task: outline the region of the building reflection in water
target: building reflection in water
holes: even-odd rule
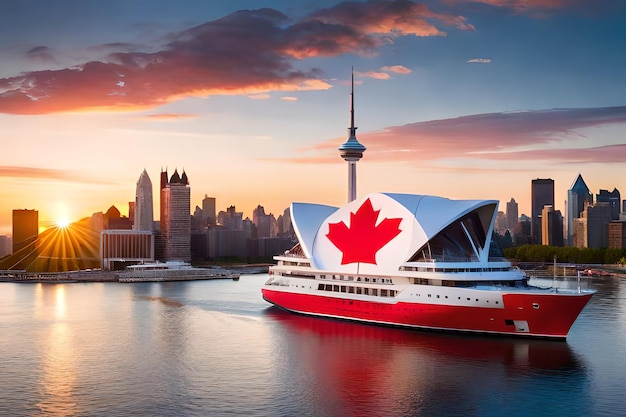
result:
[[[275,378],[281,386],[279,390],[292,390],[296,387],[307,387],[307,392],[296,393],[307,403],[304,408],[314,415],[364,416],[369,415],[476,415],[485,410],[493,410],[494,403],[502,402],[504,412],[507,407],[531,407],[534,401],[550,409],[552,401],[557,408],[565,401],[570,406],[581,403],[582,409],[590,406],[584,404],[586,381],[585,367],[565,342],[449,334],[415,331],[299,316],[270,307],[264,312],[275,324],[276,373]],[[563,383],[562,378],[568,378],[571,393],[561,393],[552,399],[554,385]]]

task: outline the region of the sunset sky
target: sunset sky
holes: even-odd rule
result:
[[[499,199],[501,211],[512,197],[520,203],[519,212],[530,215],[530,185],[533,178],[554,178],[557,209],[563,211],[566,193],[580,172],[593,193],[616,188],[626,197],[626,3],[621,0],[483,0],[389,1],[188,0],[183,2],[148,0],[69,1],[5,0],[0,15],[0,234],[10,234],[12,209],[37,209],[42,226],[64,219],[74,221],[115,205],[126,216],[141,172],[146,168],[154,186],[155,220],[158,216],[158,185],[161,168],[185,170],[191,184],[192,212],[206,194],[216,198],[219,211],[233,204],[249,218],[258,203],[277,216],[293,201],[343,205],[347,198],[347,168],[336,148],[347,139],[351,71],[354,67],[356,136],[367,149],[358,166],[358,196],[374,191],[440,195],[452,198]]]

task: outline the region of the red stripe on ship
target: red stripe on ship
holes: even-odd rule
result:
[[[304,314],[332,317],[375,323],[414,327],[517,335],[565,338],[570,328],[593,294],[578,294],[566,295],[505,293],[503,296],[504,308],[490,308],[401,302],[393,303],[383,303],[280,291],[262,288],[263,297],[269,302],[284,309]],[[516,330],[515,321],[525,321],[529,324],[527,333]]]

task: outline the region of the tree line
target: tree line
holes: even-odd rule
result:
[[[593,264],[618,264],[622,265],[626,264],[626,251],[618,248],[604,248],[600,249],[569,247],[559,247],[535,244],[535,245],[526,244],[521,246],[505,248],[503,250],[504,256],[512,261],[519,262],[544,262],[549,263],[553,262],[555,255],[558,263]]]

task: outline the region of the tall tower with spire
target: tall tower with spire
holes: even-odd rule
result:
[[[359,143],[356,137],[356,129],[354,119],[354,73],[352,70],[352,80],[351,103],[350,114],[351,112],[351,124],[349,129],[349,139],[338,148],[341,157],[348,162],[348,203],[356,199],[356,164],[362,157],[366,147]]]
[[[133,228],[133,230],[152,231],[153,229],[153,201],[152,184],[146,170],[144,169],[138,180],[136,188],[135,213]]]

